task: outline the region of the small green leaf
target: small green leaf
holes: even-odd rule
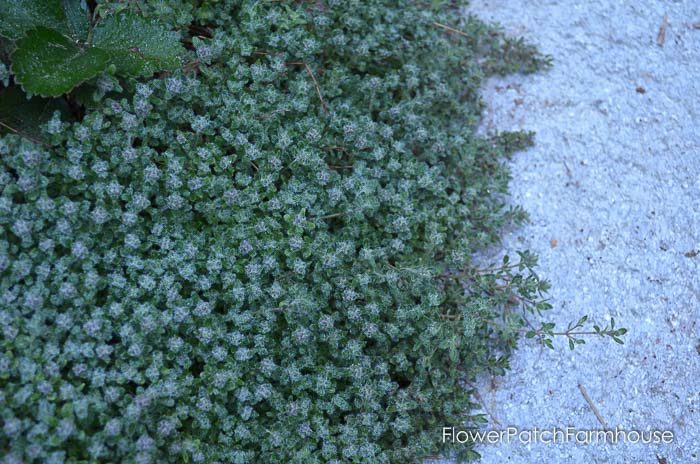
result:
[[[464,451],[464,459],[468,461],[473,461],[477,460],[481,458],[481,455],[477,452],[473,450],[469,449],[465,450]]]
[[[449,356],[450,360],[453,364],[455,364],[459,361],[459,357],[457,348],[455,346],[451,346],[448,351]]]
[[[155,71],[175,69],[180,63],[180,56],[183,50],[177,33],[168,30],[157,22],[151,22],[132,14],[125,13],[108,17],[101,21],[94,29],[93,43],[108,53],[112,61],[117,67],[119,74],[134,76],[151,76]]]
[[[574,340],[570,339],[569,340],[569,346],[570,350],[574,350],[575,346],[575,344]]]
[[[81,47],[65,36],[53,30],[39,27],[28,32],[26,36],[17,43],[17,48],[12,56],[12,70],[17,80],[25,90],[43,96],[58,96],[69,91],[79,84],[95,76],[106,69],[109,64],[109,56],[103,51],[94,47]]]
[[[60,416],[64,418],[72,418],[73,416],[74,408],[72,404],[70,403],[65,403],[61,408],[59,412]]]
[[[536,306],[538,310],[545,311],[552,309],[552,305],[550,303],[546,302],[541,302],[536,305]]]

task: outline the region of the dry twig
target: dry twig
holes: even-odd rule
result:
[[[1,126],[21,137],[23,137],[38,145],[47,146],[46,143],[43,142],[39,140],[29,136],[26,134],[12,127],[11,126],[0,121],[0,126]]]
[[[455,29],[451,27],[437,22],[433,22],[434,25],[438,27],[442,28],[446,30],[466,37],[470,36],[462,31]]]
[[[482,408],[492,420],[495,426],[501,426],[501,424],[498,420],[494,413],[493,414],[486,405],[486,403],[483,399],[478,390],[475,386],[468,382],[469,387],[473,388],[474,396],[480,404]]]
[[[327,106],[325,101],[322,96],[320,87],[310,67],[307,63],[302,61],[303,62],[289,62],[286,64],[295,65],[303,65],[310,76],[313,82],[317,92],[319,98],[322,105],[325,110],[327,110]]]
[[[668,26],[668,16],[669,15],[665,14],[657,36],[657,44],[661,47],[663,47],[665,42],[666,31]]]
[[[610,428],[595,405],[592,400],[585,388],[581,383],[578,383],[578,387],[582,395],[595,415],[597,419],[603,426],[606,431]]]

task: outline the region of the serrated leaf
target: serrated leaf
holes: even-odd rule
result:
[[[70,36],[76,39],[83,41],[87,39],[90,27],[89,16],[89,12],[85,0],[62,0],[63,7],[67,25]]]
[[[57,96],[69,91],[79,84],[106,70],[109,63],[109,57],[106,52],[97,48],[88,46],[80,47],[69,38],[51,29],[40,27],[27,32],[26,36],[17,43],[17,48],[12,56],[12,71],[15,75],[16,81],[20,83],[25,90],[43,96]]]
[[[0,0],[0,35],[13,40],[19,40],[30,30],[41,26],[53,29],[77,39],[84,40],[87,36],[89,25],[88,11],[84,0]]]
[[[179,42],[178,34],[167,29],[158,23],[147,20],[132,14],[125,13],[108,17],[101,21],[94,29],[93,44],[106,51],[117,68],[120,74],[135,76],[149,76],[160,70],[170,70],[180,65],[180,58],[183,49]]]
[[[15,40],[21,39],[25,32],[38,26],[59,27],[65,26],[65,17],[62,5],[59,0],[0,0],[0,35]]]

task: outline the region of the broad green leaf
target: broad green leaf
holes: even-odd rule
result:
[[[58,0],[0,0],[0,35],[15,40],[19,39],[29,30],[38,26],[52,27],[62,29],[65,27],[65,16],[61,2]]]
[[[17,43],[17,48],[12,56],[12,70],[16,79],[24,89],[33,93],[44,96],[57,96],[69,91],[77,85],[89,79],[106,70],[109,63],[109,57],[106,52],[95,47],[86,46],[81,47],[65,36],[51,29],[40,27],[28,32],[26,36]]]
[[[14,133],[34,141],[44,141],[44,135],[40,128],[51,116],[55,110],[60,111],[64,119],[69,117],[69,111],[64,101],[60,99],[45,99],[38,97],[27,99],[26,94],[17,86],[12,86],[0,90],[0,134]]]
[[[54,29],[75,39],[86,40],[89,27],[88,9],[84,0],[0,0],[0,35],[13,40],[19,40],[30,30],[40,26]]]
[[[148,76],[159,70],[166,70],[176,68],[180,63],[179,57],[183,50],[180,44],[177,33],[172,32],[156,22],[151,22],[135,15],[126,13],[108,17],[101,21],[94,29],[93,40],[94,45],[108,52],[112,62],[117,67],[119,74],[135,76]]]

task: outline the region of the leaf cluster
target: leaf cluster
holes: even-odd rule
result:
[[[83,0],[1,0],[0,5],[0,36],[12,41],[11,71],[17,81],[27,93],[45,96],[58,96],[70,91],[78,85],[107,71],[120,76],[151,76],[155,71],[172,69],[178,66],[182,50],[178,36],[157,22],[146,20],[134,12],[126,11],[104,17],[93,16]]]

